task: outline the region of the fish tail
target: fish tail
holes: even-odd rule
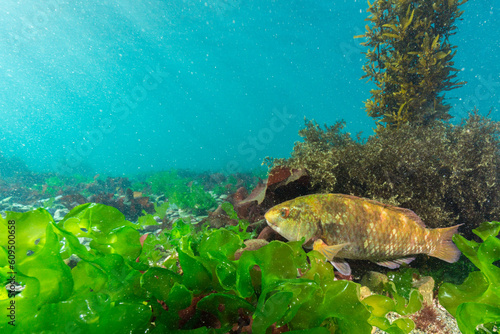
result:
[[[450,227],[444,228],[439,228],[432,230],[432,233],[435,234],[435,240],[436,244],[428,254],[429,255],[440,259],[447,262],[452,263],[457,262],[461,254],[461,253],[452,240],[454,234],[458,233],[458,229],[461,224]]]

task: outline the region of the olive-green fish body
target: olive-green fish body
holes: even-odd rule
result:
[[[369,260],[390,268],[396,268],[403,262],[408,263],[415,258],[409,256],[417,254],[427,254],[449,262],[455,262],[461,254],[450,239],[457,230],[458,226],[440,229],[427,229],[421,220],[413,211],[384,204],[375,201],[348,195],[338,194],[314,194],[300,197],[280,204],[270,209],[266,214],[266,219],[269,225],[279,233],[289,240],[300,240],[305,237],[307,247],[314,243],[314,248],[324,253],[341,272],[346,274],[350,273],[349,265],[342,259],[354,259]]]

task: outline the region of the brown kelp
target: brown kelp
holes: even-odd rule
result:
[[[327,126],[323,129],[314,121],[306,121],[306,127],[298,133],[305,139],[296,143],[290,159],[266,159],[270,165],[306,169],[311,178],[311,183],[316,192],[327,192],[348,194],[377,200],[388,204],[411,209],[430,227],[441,227],[462,223],[474,228],[484,221],[492,220],[500,215],[500,196],[499,192],[500,170],[500,123],[473,112],[459,126],[437,122],[432,126],[415,127],[407,125],[371,136],[365,141],[352,139],[349,133],[343,131],[344,123],[340,122],[333,126]]]
[[[362,77],[373,81],[377,87],[371,90],[371,98],[364,102],[368,115],[377,119],[378,131],[387,127],[397,127],[407,124],[425,125],[435,120],[446,120],[451,117],[448,112],[451,107],[444,103],[442,92],[457,88],[465,83],[456,81],[458,69],[453,68],[453,58],[456,53],[455,46],[450,43],[449,37],[455,34],[455,21],[464,13],[458,8],[468,0],[380,0],[368,5],[369,18],[365,19],[371,23],[366,26],[366,34],[359,36],[368,39],[361,44],[369,48],[365,54],[368,62],[363,66],[366,75]]]

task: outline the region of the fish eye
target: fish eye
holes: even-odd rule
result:
[[[289,215],[289,209],[287,208],[283,208],[282,210],[281,208],[280,216],[283,218],[287,218]]]

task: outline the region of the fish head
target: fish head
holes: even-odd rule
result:
[[[271,228],[290,241],[296,241],[305,238],[306,242],[310,241],[316,236],[320,234],[320,226],[317,211],[314,202],[307,201],[304,196],[284,202],[273,207],[266,212],[265,217],[268,224]]]

